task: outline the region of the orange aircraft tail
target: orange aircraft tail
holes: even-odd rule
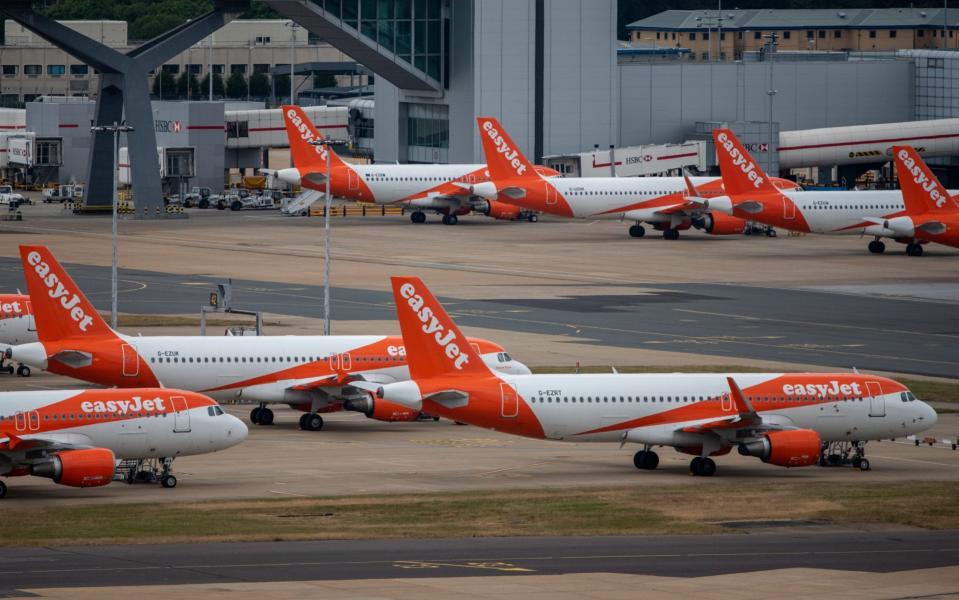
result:
[[[959,205],[949,193],[914,148],[907,146],[893,146],[893,153],[895,160],[905,207],[908,215],[912,216],[925,213],[952,212],[959,211]]]
[[[713,130],[713,137],[723,182],[725,193],[732,196],[760,192],[773,192],[778,191],[770,179],[741,143],[731,130],[721,128]]]
[[[309,142],[326,140],[301,108],[295,105],[284,105],[281,107],[284,123],[287,131],[293,163],[296,169],[325,172],[327,148],[321,145],[314,145]],[[333,151],[330,156],[331,167],[345,164]]]
[[[20,245],[20,252],[38,335],[39,341],[54,341],[63,339],[92,336],[115,337],[114,333],[47,247]]]
[[[521,153],[517,145],[507,133],[497,119],[490,117],[478,117],[477,121],[480,131],[480,137],[490,176],[493,181],[528,179],[538,180],[542,178],[535,166]]]
[[[451,375],[465,375],[494,376],[475,349],[469,342],[419,277],[392,277],[391,279],[398,318],[409,364],[410,376],[414,381]]]

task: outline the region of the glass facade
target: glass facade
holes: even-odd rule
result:
[[[436,118],[420,118],[410,117],[408,120],[408,134],[407,145],[432,148],[449,148],[449,125],[448,120]]]
[[[443,81],[444,44],[442,0],[311,0],[316,4],[370,41],[437,81]]]

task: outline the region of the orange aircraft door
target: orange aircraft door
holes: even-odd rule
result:
[[[336,354],[332,354],[327,357],[328,363],[330,370],[335,371],[339,370],[340,366],[340,355]]]
[[[546,205],[552,205],[557,203],[558,193],[554,187],[554,186],[547,182],[543,182],[546,189]]]
[[[40,417],[38,411],[30,411],[28,414],[28,423],[30,431],[38,431],[40,428]]]
[[[340,358],[340,363],[344,371],[350,371],[352,367],[351,355],[348,353],[343,353]]]
[[[731,395],[727,392],[722,394],[721,400],[722,410],[724,412],[731,412],[734,410],[734,406]]]
[[[22,412],[15,413],[15,428],[17,432],[22,432],[27,429],[26,420],[26,414]]]
[[[190,416],[185,396],[171,396],[174,412],[174,433],[191,432]]]
[[[135,348],[129,344],[122,344],[122,374],[126,377],[135,377],[138,375],[139,367],[139,357]]]
[[[784,213],[784,219],[789,220],[794,220],[796,217],[796,207],[794,203],[786,197],[782,198]]]
[[[882,393],[881,384],[877,381],[867,381],[866,385],[869,396],[870,417],[886,417],[885,403],[885,399]]]
[[[354,191],[359,189],[359,185],[358,176],[353,169],[348,169],[348,180],[349,184],[348,187],[350,191]]]
[[[501,383],[501,416],[505,418],[514,418],[518,416],[519,409],[518,394],[515,386],[507,383]]]

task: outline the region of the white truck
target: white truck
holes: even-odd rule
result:
[[[0,185],[0,204],[7,205],[11,208],[15,208],[21,204],[28,203],[21,194],[15,192],[12,186],[8,185]]]
[[[275,190],[263,190],[259,193],[255,195],[244,189],[232,190],[232,193],[226,197],[228,207],[233,211],[246,210],[266,210],[279,208],[283,198],[282,192]]]
[[[61,203],[81,198],[83,194],[83,187],[78,184],[63,184],[52,187],[43,189],[42,194],[42,201],[45,203]]]

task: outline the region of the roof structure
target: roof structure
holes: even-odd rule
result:
[[[714,10],[668,10],[627,25],[628,30],[648,30],[695,31],[708,27],[715,28],[717,18],[722,17],[722,29],[734,31],[740,30],[841,29],[927,29],[943,28],[943,18],[948,18],[948,29],[959,29],[959,10],[945,11],[940,8],[907,8],[880,9],[760,9],[744,10],[738,9],[718,11]]]

